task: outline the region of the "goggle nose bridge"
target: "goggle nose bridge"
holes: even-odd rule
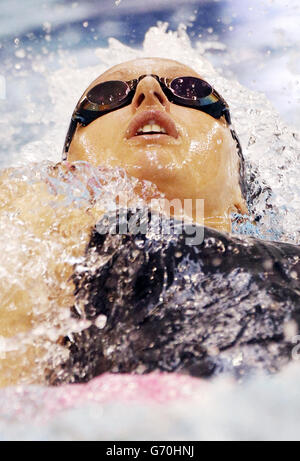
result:
[[[144,74],[140,76],[139,75],[138,80],[137,78],[138,83],[143,79],[146,77],[152,77],[158,81],[159,83],[160,77],[158,75],[152,74]]]
[[[160,85],[163,91],[164,88],[162,87],[166,86],[166,81],[169,80],[158,76],[159,75],[153,74],[144,74],[135,79],[131,80],[130,84],[129,85],[131,90],[136,90],[137,86],[140,82],[142,80],[147,77],[151,77],[155,79]]]

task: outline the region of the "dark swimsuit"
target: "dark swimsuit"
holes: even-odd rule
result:
[[[201,244],[187,245],[185,231],[180,235],[146,235],[142,234],[112,235],[108,230],[107,218],[103,218],[93,232],[86,252],[85,261],[75,268],[74,276],[76,303],[72,310],[74,317],[85,317],[94,323],[87,329],[64,339],[64,345],[70,349],[70,358],[50,375],[49,380],[54,384],[65,382],[84,382],[104,372],[133,373],[146,373],[156,370],[168,372],[180,372],[200,377],[210,377],[226,371],[239,378],[259,369],[274,373],[291,360],[295,343],[287,331],[298,333],[300,322],[300,249],[295,245],[234,236],[204,227],[204,239]],[[96,320],[101,314],[106,323],[103,328],[99,327]],[[156,226],[161,226],[167,218],[159,217]]]

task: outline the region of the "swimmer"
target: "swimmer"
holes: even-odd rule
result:
[[[131,176],[154,183],[168,200],[203,199],[205,233],[203,242],[190,246],[185,243],[186,234],[161,236],[158,245],[156,237],[140,233],[121,239],[108,229],[106,234],[100,230],[105,220],[101,219],[92,233],[83,263],[74,268],[75,301],[72,311],[75,318],[86,318],[93,324],[81,332],[65,337],[63,343],[70,353],[69,358],[47,376],[51,384],[84,382],[104,372],[130,373],[148,373],[154,371],[180,372],[200,377],[208,377],[227,371],[241,379],[254,369],[274,372],[290,361],[293,344],[285,333],[291,323],[297,328],[297,311],[299,303],[300,250],[292,245],[265,243],[250,238],[243,240],[222,231],[231,232],[231,212],[247,213],[243,159],[238,139],[231,127],[229,109],[222,97],[192,69],[173,61],[158,59],[140,59],[113,67],[95,80],[84,93],[73,114],[64,149],[65,158],[70,162],[84,160],[95,166],[122,167]],[[177,221],[162,213],[159,218],[163,228],[165,221]],[[197,222],[194,208],[190,217]],[[127,220],[133,214],[129,209]]]
[[[166,59],[148,58],[134,60],[113,67],[97,78],[85,91],[74,112],[64,148],[64,161],[51,171],[52,176],[60,175],[62,169],[75,168],[78,161],[85,161],[95,167],[122,167],[129,176],[154,183],[159,191],[169,200],[204,199],[204,225],[225,231],[231,231],[231,211],[246,213],[246,207],[243,186],[243,159],[237,147],[237,138],[232,135],[228,105],[220,95],[192,69],[175,61]],[[48,204],[54,200],[59,203],[60,195],[53,196],[44,182],[37,182],[31,185],[19,181],[15,194],[11,195],[5,187],[10,172],[6,172],[2,177],[2,213],[16,212],[28,231],[37,239],[46,239],[59,252],[66,251],[71,259],[83,254],[93,228],[102,215],[103,209],[97,204],[85,210],[69,207],[68,211],[63,207],[56,207],[55,212]],[[7,338],[30,331],[40,320],[35,316],[33,288],[26,275],[22,274],[22,290],[10,285],[8,280],[3,280],[3,307],[0,314],[0,335]],[[71,279],[73,265],[68,262],[61,262],[59,253],[52,252],[47,261],[46,277],[43,273],[37,275],[35,290],[44,294],[45,299],[64,308],[74,305],[74,285]],[[2,363],[2,384],[12,384],[26,378],[28,368],[35,369],[36,349],[29,346],[26,350],[26,361],[22,355],[18,361],[16,352],[6,353]],[[28,251],[18,256],[24,266],[31,256]],[[190,217],[197,220],[194,207]],[[28,355],[33,358],[28,366]],[[54,229],[50,226],[58,221]]]
[[[209,236],[224,236],[223,232],[231,232],[231,213],[236,212],[243,214],[247,213],[243,159],[239,143],[230,123],[229,109],[223,98],[197,73],[189,67],[167,59],[148,58],[126,62],[110,69],[96,79],[86,90],[75,108],[65,142],[63,162],[51,169],[51,176],[58,176],[62,171],[76,169],[79,162],[84,162],[96,168],[108,169],[118,167],[124,169],[129,176],[155,184],[157,190],[169,200],[204,199],[204,222]],[[37,276],[34,286],[24,277],[21,290],[10,286],[9,281],[3,280],[3,289],[9,297],[9,305],[0,313],[0,335],[8,339],[19,333],[29,332],[43,320],[43,316],[35,315],[34,300],[28,295],[36,292],[43,293],[44,298],[62,309],[69,309],[82,301],[81,293],[88,300],[87,311],[91,305],[90,294],[78,279],[80,271],[73,261],[80,256],[90,257],[89,249],[102,252],[94,228],[105,212],[101,204],[92,202],[88,208],[83,210],[75,207],[57,207],[54,212],[47,204],[61,202],[61,196],[50,190],[45,182],[41,181],[34,184],[17,183],[18,192],[12,196],[8,190],[2,189],[2,212],[16,213],[34,238],[53,244],[47,258],[47,268]],[[36,371],[39,358],[48,345],[30,346],[19,355],[14,351],[6,354],[0,365],[2,386],[21,382],[43,382],[46,372],[41,375]],[[89,379],[98,373],[113,370],[114,364],[103,361],[99,350],[100,362],[86,364],[86,355],[80,352],[76,366],[94,368],[81,379]],[[127,368],[121,360],[119,371],[134,371],[137,364],[134,358]],[[19,256],[23,264],[35,256],[27,252]],[[192,208],[189,218],[197,222],[198,218],[195,208]],[[60,380],[48,370],[49,381],[54,383]],[[155,358],[150,357],[151,367],[145,366],[148,371],[155,369]],[[94,293],[97,299],[106,295],[95,288]],[[144,292],[147,307],[153,301],[146,295],[153,292]],[[79,377],[73,378],[62,375],[65,381],[79,381]],[[128,261],[120,248],[120,257],[127,266]],[[6,180],[10,173],[6,172],[2,178],[2,183],[7,184]],[[83,284],[90,277],[88,273],[82,275]],[[119,340],[112,333],[108,342]],[[139,350],[139,337],[132,351]],[[100,346],[98,339],[91,335],[95,344]],[[45,309],[44,316],[48,318],[52,315]],[[89,351],[90,344],[80,345]],[[170,262],[173,263],[175,242]],[[63,264],[61,258],[62,252],[66,256]],[[150,282],[146,276],[143,286]],[[178,342],[184,345],[184,336]],[[107,330],[112,327],[108,321]],[[130,239],[129,246],[135,244]],[[113,289],[118,292],[118,284]],[[73,353],[77,346],[73,344]]]

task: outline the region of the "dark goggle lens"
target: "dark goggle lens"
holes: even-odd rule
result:
[[[171,83],[171,88],[174,94],[182,98],[195,100],[209,96],[212,92],[212,87],[206,82],[200,79],[192,77],[182,77],[174,79]]]
[[[129,87],[125,82],[119,81],[107,81],[109,82],[104,82],[97,85],[88,92],[87,97],[88,101],[94,104],[102,106],[112,105],[120,102],[125,98],[129,91]]]

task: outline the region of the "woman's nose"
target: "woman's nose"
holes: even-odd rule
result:
[[[170,103],[166,96],[162,90],[160,85],[158,81],[154,77],[150,76],[146,76],[138,83],[134,97],[131,105],[134,112],[139,109],[143,107],[155,107],[159,109],[163,109],[169,111],[170,107]]]

